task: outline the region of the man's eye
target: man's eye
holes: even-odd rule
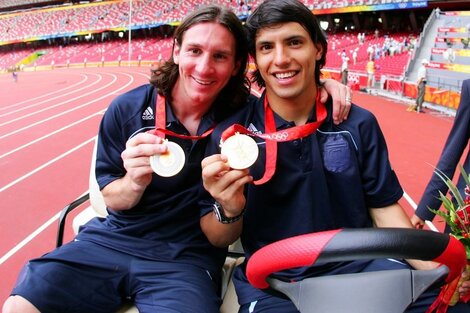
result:
[[[217,60],[222,60],[227,59],[227,56],[223,54],[218,54],[214,55],[214,58]]]
[[[292,40],[290,42],[291,47],[292,46],[297,46],[301,45],[302,42],[300,40],[296,39]]]
[[[267,44],[262,44],[264,45],[260,45],[259,48],[260,51],[265,51],[271,49],[271,45]]]

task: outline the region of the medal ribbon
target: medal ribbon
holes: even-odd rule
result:
[[[174,136],[179,138],[195,140],[201,139],[206,137],[213,132],[214,128],[213,126],[205,132],[201,136],[185,135],[176,133],[172,131],[166,129],[166,103],[165,97],[161,95],[157,95],[156,110],[156,114],[155,129],[148,132],[155,135],[165,139],[165,134],[168,135]]]
[[[266,155],[265,172],[262,178],[253,182],[253,184],[258,185],[264,184],[271,179],[275,172],[277,156],[277,142],[285,142],[305,137],[315,132],[327,117],[327,111],[323,103],[320,102],[320,91],[317,91],[316,104],[316,113],[317,121],[298,126],[295,126],[284,130],[276,131],[274,113],[270,106],[266,94],[264,99],[265,121],[265,134],[257,134],[247,129],[243,126],[239,124],[235,124],[231,126],[222,133],[221,140],[222,142],[231,136],[238,132],[247,135],[255,136],[266,140]]]

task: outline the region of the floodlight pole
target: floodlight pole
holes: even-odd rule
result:
[[[128,23],[128,65],[130,68],[131,64],[131,56],[132,52],[131,39],[131,32],[132,14],[132,4],[133,0],[130,0],[129,3],[129,11],[128,18],[129,16]]]

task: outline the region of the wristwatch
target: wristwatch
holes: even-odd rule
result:
[[[224,214],[222,206],[216,200],[213,205],[213,210],[216,217],[219,222],[225,224],[230,224],[235,222],[241,219],[245,211],[245,208],[239,215],[232,217],[228,217]]]

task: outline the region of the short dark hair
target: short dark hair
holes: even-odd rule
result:
[[[245,29],[236,15],[229,9],[214,5],[207,5],[199,8],[188,15],[176,29],[174,34],[173,51],[176,44],[181,47],[184,33],[194,25],[202,23],[215,22],[227,28],[233,36],[235,41],[235,62],[239,63],[240,67],[236,75],[231,77],[229,81],[219,94],[213,106],[215,114],[215,118],[219,121],[227,117],[246,104],[250,91],[250,82],[246,76],[248,53],[248,46]],[[179,66],[173,61],[173,52],[169,59],[160,66],[152,71],[150,81],[157,89],[159,94],[171,99],[171,92],[179,76]]]
[[[249,47],[249,53],[256,60],[256,40],[257,32],[262,28],[269,27],[273,25],[284,23],[293,22],[299,23],[309,34],[314,44],[321,45],[322,49],[322,57],[316,61],[315,74],[315,80],[318,86],[320,85],[321,68],[325,65],[326,61],[327,45],[326,37],[320,26],[316,17],[306,6],[297,0],[266,0],[258,6],[248,18],[246,22],[246,27],[248,35]],[[252,81],[256,83],[261,87],[265,87],[265,82],[257,68],[253,74]]]

